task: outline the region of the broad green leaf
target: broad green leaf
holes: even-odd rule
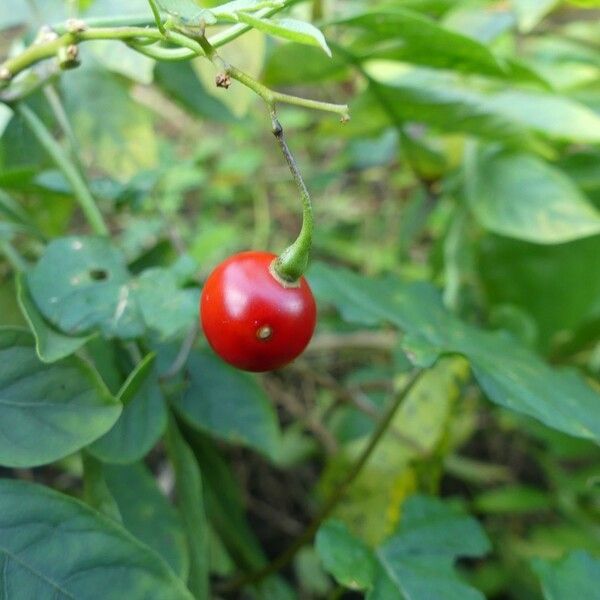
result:
[[[368,599],[423,600],[483,600],[483,594],[459,580],[452,565],[458,557],[478,557],[488,553],[490,545],[482,529],[474,519],[452,509],[436,498],[417,495],[408,499],[402,508],[402,519],[397,531],[375,550],[369,549],[351,535],[343,523],[336,521],[327,521],[318,532],[316,548],[327,570],[343,585],[368,591]]]
[[[187,331],[196,320],[199,293],[196,288],[182,289],[176,273],[163,267],[145,270],[137,279],[133,279],[128,271],[123,254],[107,238],[74,236],[54,240],[47,246],[41,259],[27,275],[27,281],[33,301],[44,317],[54,326],[63,332],[76,336],[99,328],[106,337],[134,338],[149,330],[162,340],[172,339]]]
[[[465,165],[465,186],[470,205],[479,222],[490,231],[518,239],[539,243],[554,244],[591,236],[600,232],[600,214],[563,172],[533,155],[503,151],[494,148],[480,151],[471,146]]]
[[[343,522],[335,520],[329,520],[322,525],[317,534],[315,542],[316,549],[323,562],[323,566],[341,584],[348,588],[362,590],[367,589],[373,585],[376,567],[372,551],[361,541],[353,536]]]
[[[65,335],[58,331],[49,324],[40,313],[33,301],[28,288],[26,278],[23,274],[18,274],[17,279],[17,295],[20,308],[32,331],[35,338],[37,355],[43,362],[52,363],[74,353],[89,341],[90,336],[77,336],[73,337]]]
[[[569,598],[594,599],[599,598],[600,584],[600,560],[584,551],[578,550],[571,553],[559,561],[552,561],[537,559],[533,561],[533,567],[541,581],[541,585],[545,600],[561,600]]]
[[[489,236],[482,241],[480,253],[479,272],[486,294],[492,306],[513,305],[525,311],[535,319],[540,335],[540,347],[546,351],[556,341],[579,330],[593,335],[590,323],[600,316],[600,278],[589,276],[596,271],[600,252],[600,235],[569,243],[549,246],[527,243],[493,236]]]
[[[192,600],[192,596],[164,562],[151,550],[136,540],[122,527],[76,500],[39,485],[12,480],[0,480],[0,562],[3,567],[0,571],[0,587],[10,596],[16,594],[23,598],[48,598],[52,597],[87,598],[97,596],[100,590],[103,598],[109,600],[159,598],[163,600]]]
[[[0,329],[0,464],[15,467],[28,467],[51,463],[85,446],[106,432],[116,422],[122,407],[110,394],[96,372],[85,362],[75,357],[67,358],[49,365],[41,362],[36,355],[33,338],[27,331],[15,329]]]
[[[93,443],[88,449],[90,453],[108,463],[126,464],[135,462],[143,458],[157,442],[165,430],[167,419],[167,414],[165,402],[154,365],[155,354],[149,354],[140,362],[119,391],[118,397],[124,406],[121,416],[110,431]]]
[[[587,107],[567,98],[547,92],[515,89],[497,92],[483,92],[473,83],[469,83],[458,75],[420,68],[412,68],[387,61],[376,61],[366,65],[372,77],[384,85],[372,89],[358,98],[352,121],[348,124],[350,133],[354,123],[361,118],[369,119],[369,123],[355,126],[360,132],[377,130],[390,122],[390,115],[381,108],[382,101],[387,106],[393,117],[401,121],[414,121],[426,123],[444,131],[471,133],[479,137],[498,139],[517,145],[531,144],[531,140],[521,140],[531,131],[553,139],[577,142],[600,142],[600,117]]]
[[[518,26],[520,31],[526,33],[534,29],[547,14],[555,7],[560,4],[560,0],[514,0],[513,4],[517,17]]]
[[[59,329],[72,335],[84,334],[97,327],[108,337],[134,338],[144,332],[144,322],[132,290],[130,277],[122,254],[105,237],[72,237],[54,239],[49,245],[40,260],[26,277],[33,300],[46,319]]]
[[[531,416],[551,427],[578,437],[600,440],[600,405],[597,394],[577,373],[552,369],[534,354],[508,335],[484,331],[462,322],[445,310],[435,287],[425,283],[405,284],[392,278],[383,280],[367,279],[340,269],[335,269],[319,264],[311,268],[310,279],[315,293],[321,301],[333,303],[347,321],[369,325],[385,322],[391,323],[425,346],[438,353],[460,353],[469,360],[475,377],[490,400],[511,410]]]
[[[396,9],[386,11],[366,13],[340,21],[346,27],[360,27],[364,32],[355,39],[351,46],[352,53],[363,59],[386,59],[407,62],[436,68],[503,77],[509,74],[503,65],[486,46],[473,39],[446,29],[427,17],[408,10]]]
[[[329,56],[331,56],[331,52],[321,31],[309,23],[288,18],[277,19],[277,20],[256,17],[247,13],[241,12],[238,15],[239,20],[267,34],[307,45],[318,46]]]
[[[177,410],[185,419],[192,426],[230,443],[248,446],[269,456],[275,455],[281,440],[275,410],[254,377],[228,366],[209,351],[194,351],[188,360],[189,386],[174,403]]]
[[[208,598],[209,592],[209,561],[208,548],[209,533],[205,510],[202,476],[198,464],[192,451],[181,434],[174,418],[171,417],[167,431],[166,441],[167,449],[175,474],[175,485],[177,493],[177,504],[185,530],[188,546],[190,561],[189,586],[196,598]]]
[[[98,67],[91,56],[84,58],[84,64],[61,81],[66,106],[81,146],[83,158],[97,169],[101,170],[117,181],[125,182],[142,169],[151,169],[156,167],[158,159],[158,139],[154,132],[154,122],[152,113],[131,98],[128,82]]]
[[[184,334],[198,318],[199,292],[198,288],[180,289],[176,274],[165,268],[156,267],[145,270],[137,279],[133,286],[142,315],[150,330],[157,333],[161,340],[168,340]]]
[[[156,480],[142,462],[126,466],[104,465],[103,471],[105,480],[109,490],[117,503],[124,527],[139,540],[159,554],[178,576],[185,579],[188,573],[189,561],[185,536],[181,522],[177,512],[158,488]]]

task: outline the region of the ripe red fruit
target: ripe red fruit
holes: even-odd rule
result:
[[[240,369],[256,372],[276,369],[292,361],[305,349],[313,334],[316,322],[316,304],[308,283],[303,276],[297,283],[289,284],[282,281],[271,272],[271,266],[276,256],[267,252],[248,251],[232,256],[217,266],[208,278],[203,289],[200,304],[201,324],[209,344],[222,359]]]

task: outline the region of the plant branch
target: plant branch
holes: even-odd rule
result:
[[[83,177],[68,157],[65,151],[39,118],[29,107],[21,103],[16,105],[15,110],[24,120],[42,146],[48,153],[63,173],[70,184],[74,194],[84,214],[94,233],[101,235],[109,235],[109,230]]]
[[[356,461],[317,514],[301,535],[281,554],[266,566],[254,572],[240,577],[223,586],[222,591],[233,591],[250,584],[256,583],[277,572],[291,562],[299,550],[313,539],[322,523],[327,519],[359,475],[371,456],[392,422],[393,418],[403,401],[419,380],[424,371],[420,369],[414,372],[404,387],[395,398],[373,433],[367,445]]]

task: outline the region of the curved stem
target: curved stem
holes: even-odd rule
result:
[[[95,202],[82,176],[70,160],[58,141],[53,137],[39,117],[27,106],[21,103],[16,105],[15,110],[24,120],[42,146],[49,154],[68,180],[84,214],[94,233],[101,235],[108,235],[109,231],[104,219]]]
[[[272,117],[274,134],[287,163],[297,187],[301,196],[303,209],[302,216],[302,227],[296,240],[280,254],[273,266],[277,275],[286,281],[295,282],[303,275],[307,268],[311,250],[314,225],[311,197],[295,160],[285,140],[283,130],[274,113]]]
[[[425,370],[419,369],[412,374],[404,387],[397,395],[389,408],[377,426],[368,443],[345,477],[337,486],[322,508],[300,536],[281,554],[270,563],[261,569],[238,578],[223,586],[222,591],[233,591],[250,584],[256,583],[277,572],[290,563],[300,549],[312,540],[323,522],[327,519],[359,475],[373,453],[381,439],[388,429],[398,409],[404,400],[419,380]]]

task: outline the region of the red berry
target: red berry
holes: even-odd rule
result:
[[[304,277],[294,284],[288,284],[282,281],[271,272],[271,266],[276,256],[267,252],[248,251],[232,256],[217,266],[208,278],[202,292],[200,307],[202,328],[211,347],[222,359],[238,368],[250,371],[267,371],[279,368],[292,361],[305,349],[313,334],[316,322],[316,304],[309,286]]]

